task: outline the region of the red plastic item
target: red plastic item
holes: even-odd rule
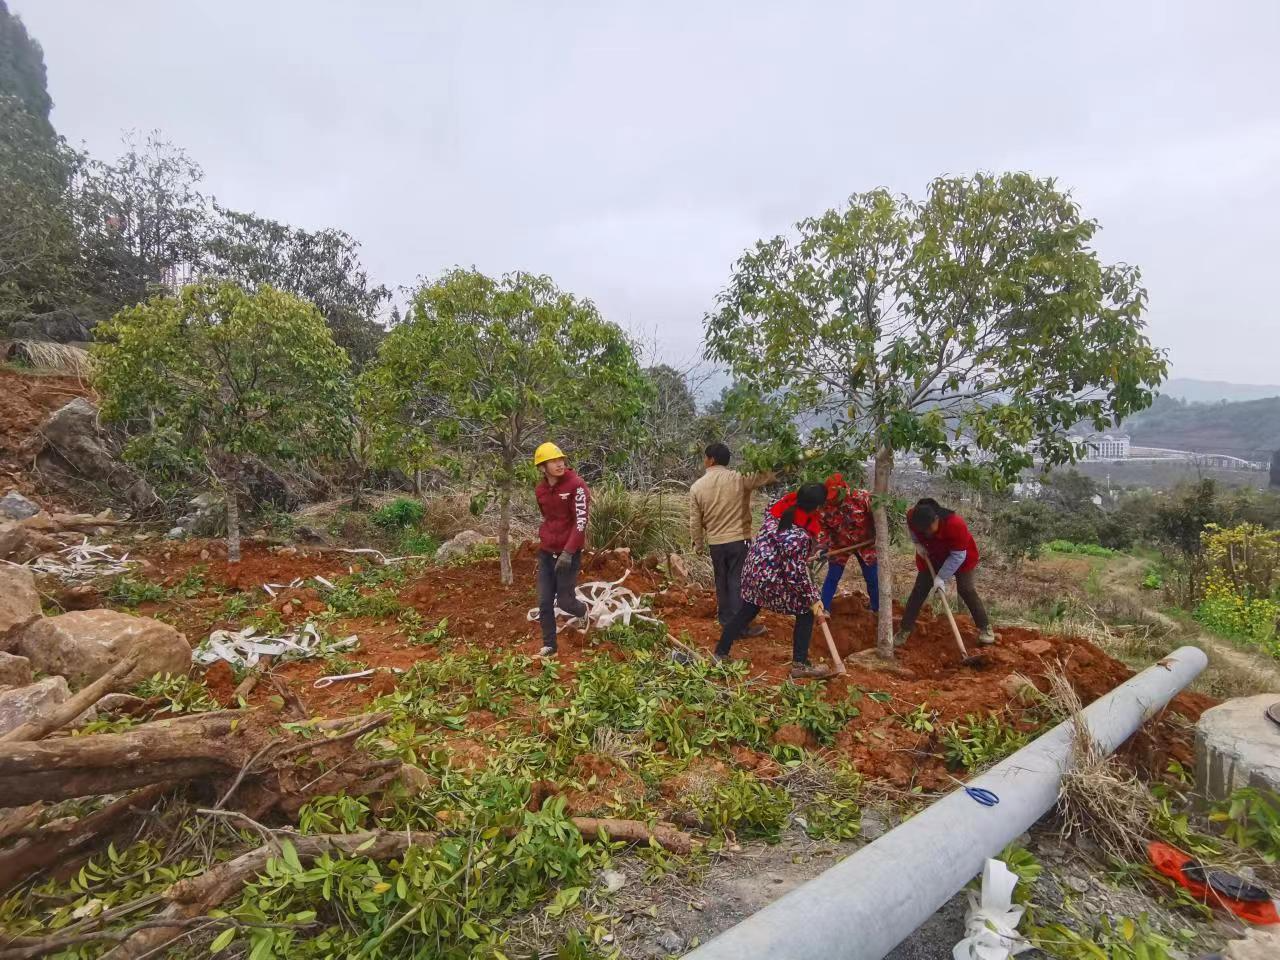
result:
[[[1280,924],[1280,915],[1274,900],[1243,900],[1232,897],[1188,875],[1184,868],[1198,866],[1194,858],[1171,846],[1160,842],[1153,842],[1148,845],[1148,854],[1153,867],[1162,874],[1176,881],[1203,902],[1218,906],[1253,924],[1262,925]]]

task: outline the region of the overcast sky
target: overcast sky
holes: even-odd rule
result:
[[[295,0],[9,0],[45,49],[57,128],[104,159],[116,154],[122,129],[159,129],[203,164],[207,191],[226,204],[309,227],[339,226],[357,237],[373,277],[394,286],[459,265],[545,272],[677,361],[699,354],[702,317],[742,249],[859,191],[881,186],[918,195],[934,175],[1017,168],[1057,177],[1104,226],[1096,244],[1106,258],[1140,264],[1150,291],[1150,335],[1170,352],[1174,376],[1280,383],[1280,317],[1275,306],[1280,246],[1280,2],[1252,2],[827,2],[426,2]]]

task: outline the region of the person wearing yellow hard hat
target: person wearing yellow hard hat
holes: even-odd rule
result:
[[[539,530],[538,583],[540,622],[543,644],[539,655],[547,657],[557,653],[556,608],[579,618],[586,616],[587,607],[576,595],[576,582],[580,566],[590,508],[590,491],[586,484],[567,464],[565,455],[555,443],[545,442],[534,453],[534,464],[543,475],[534,492],[543,520]]]

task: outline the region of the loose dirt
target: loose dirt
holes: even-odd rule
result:
[[[853,686],[864,692],[860,715],[839,732],[831,749],[851,759],[863,773],[901,786],[937,790],[951,785],[938,738],[947,724],[1000,712],[1008,722],[1031,731],[1039,722],[1015,696],[1013,674],[1024,675],[1045,688],[1044,676],[1053,669],[1065,671],[1086,704],[1129,678],[1133,672],[1086,640],[997,625],[1000,643],[983,650],[989,665],[981,671],[960,666],[946,619],[926,606],[911,640],[898,654],[901,674],[851,664],[847,675],[822,683],[827,698],[842,701]],[[324,606],[313,584],[268,597],[261,584],[318,576],[333,580],[365,565],[363,558],[333,551],[273,547],[247,542],[240,564],[227,564],[223,544],[210,541],[145,544],[139,552],[148,562],[147,577],[170,587],[195,569],[217,595],[145,605],[138,612],[164,617],[197,644],[215,627],[241,625],[221,618],[228,596],[246,595],[250,611],[275,612],[290,627],[300,627]],[[428,567],[394,589],[399,602],[414,609],[426,629],[447,618],[449,636],[497,657],[513,652],[535,653],[540,645],[538,626],[526,617],[535,604],[535,548],[525,545],[514,557],[515,584],[500,585],[496,560],[449,568]],[[359,712],[395,686],[395,671],[439,655],[435,647],[410,644],[408,631],[395,617],[340,619],[325,625],[333,636],[359,635],[360,647],[349,656],[379,671],[369,680],[342,681],[318,690],[313,681],[333,671],[319,660],[283,664],[273,668],[313,715],[337,716]],[[708,655],[719,637],[714,595],[696,585],[666,585],[658,573],[636,567],[628,571],[618,556],[604,555],[590,567],[592,579],[615,580],[625,575],[628,588],[651,596],[654,607],[673,635]],[[1181,694],[1167,711],[1126,746],[1126,753],[1143,772],[1159,777],[1170,759],[1191,762],[1191,725],[1214,700],[1197,694]],[[760,618],[768,633],[734,645],[754,679],[775,684],[786,683],[791,659],[791,618],[765,612]],[[841,655],[874,648],[875,620],[860,594],[836,598],[830,627]],[[594,635],[569,631],[560,637],[561,677],[570,684],[580,661],[603,653],[621,659],[627,655]],[[584,808],[624,787],[596,770],[600,791],[585,783],[573,806]],[[229,705],[235,678],[216,666],[207,682],[217,699]],[[933,732],[910,730],[904,720],[920,705],[933,716]],[[279,694],[265,681],[251,694],[250,703],[266,704]],[[966,644],[975,646],[976,630],[968,616],[957,616]],[[467,718],[470,730],[493,725],[493,717],[481,710]],[[825,662],[825,647],[816,637],[810,653],[815,662]]]
[[[42,443],[39,434],[39,426],[51,413],[77,397],[90,396],[91,392],[86,384],[75,377],[48,375],[25,374],[0,366],[0,495],[14,488],[43,507],[54,509],[67,509],[65,505],[52,498],[38,493],[32,481],[31,468],[32,462]]]

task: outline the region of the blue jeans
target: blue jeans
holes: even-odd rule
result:
[[[845,564],[829,561],[828,572],[821,591],[821,597],[824,608],[829,611],[839,583],[845,571]],[[855,553],[854,556],[859,565],[866,584],[870,610],[874,612],[878,611],[878,572],[876,563],[865,563],[861,557]]]

